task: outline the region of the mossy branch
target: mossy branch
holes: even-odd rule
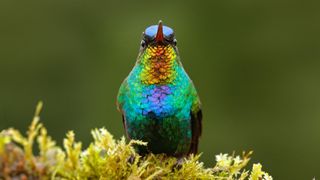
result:
[[[12,128],[4,130],[0,133],[0,179],[11,179],[15,178],[22,179],[122,179],[138,180],[143,179],[149,180],[156,179],[221,179],[232,180],[230,179],[269,180],[273,178],[270,175],[262,170],[261,164],[254,164],[251,170],[244,170],[250,159],[252,152],[244,153],[240,156],[224,154],[220,154],[216,156],[216,165],[213,167],[205,168],[203,163],[199,161],[200,155],[194,155],[184,158],[182,162],[173,157],[168,157],[163,154],[158,155],[152,154],[141,157],[135,150],[133,146],[138,145],[144,146],[148,144],[138,140],[132,140],[127,143],[124,137],[119,140],[115,140],[111,134],[104,128],[92,130],[93,142],[84,151],[80,142],[75,142],[75,135],[72,131],[68,132],[63,142],[63,148],[57,146],[50,136],[48,136],[46,128],[41,124],[39,115],[43,104],[39,103],[36,109],[36,112],[25,138],[19,131]],[[37,140],[39,151],[37,155],[33,152],[34,140]]]

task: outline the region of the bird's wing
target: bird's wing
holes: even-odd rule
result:
[[[131,139],[128,133],[127,128],[125,116],[123,112],[122,113],[122,119],[124,128],[126,135],[127,138],[130,139]]]
[[[191,110],[191,119],[192,137],[190,149],[188,154],[197,154],[198,149],[199,137],[201,136],[202,130],[202,110],[199,108],[197,111],[193,112]]]
[[[122,116],[122,119],[125,132],[127,137],[130,138],[128,135],[126,123],[125,114],[122,108],[122,107],[124,100],[125,95],[126,97],[127,89],[127,79],[125,79],[121,85],[118,93],[117,100],[116,105],[117,103],[117,109],[121,112]]]
[[[192,82],[191,85],[191,91],[190,95],[195,98],[190,112],[191,118],[191,124],[192,136],[190,148],[188,154],[197,154],[198,150],[199,139],[202,133],[202,116],[201,103],[199,97],[193,84]]]

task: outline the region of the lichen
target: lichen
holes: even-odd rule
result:
[[[40,112],[43,104],[39,102],[33,120],[25,136],[21,134],[18,130],[11,128],[0,132],[0,179],[51,179],[64,180],[70,179],[74,180],[81,179],[99,179],[103,180],[114,179],[122,179],[137,180],[144,179],[148,180],[157,179],[221,179],[231,180],[233,179],[266,180],[271,180],[272,178],[268,173],[263,171],[261,164],[254,164],[251,170],[244,170],[252,155],[251,151],[247,153],[243,152],[241,157],[234,154],[222,154],[216,155],[216,165],[213,167],[205,167],[203,163],[199,161],[201,154],[193,155],[180,159],[169,157],[164,154],[140,156],[135,150],[134,146],[146,146],[148,143],[137,140],[130,140],[128,143],[124,137],[119,140],[115,140],[112,135],[104,128],[91,130],[93,141],[87,148],[83,149],[81,142],[77,142],[73,131],[68,132],[63,142],[63,147],[57,146],[55,141],[48,135],[47,130],[40,121]],[[35,143],[37,142],[39,152],[35,152]]]

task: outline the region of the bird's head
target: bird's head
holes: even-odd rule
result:
[[[163,55],[166,59],[165,55],[176,55],[177,53],[177,41],[175,37],[173,29],[167,26],[163,25],[161,19],[158,24],[159,25],[154,25],[147,27],[143,33],[141,42],[140,47],[140,55],[142,55],[146,53],[152,57],[160,59]]]
[[[143,33],[142,41],[141,42],[141,46],[142,48],[146,48],[152,46],[165,46],[170,45],[174,47],[176,47],[176,42],[177,42],[175,38],[173,29],[162,24],[162,21],[159,21],[158,25],[153,25],[148,27]]]

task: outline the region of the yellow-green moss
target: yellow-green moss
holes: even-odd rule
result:
[[[119,140],[115,140],[111,134],[105,129],[96,129],[92,130],[93,141],[88,148],[83,149],[81,142],[76,142],[74,132],[68,132],[63,142],[63,148],[56,145],[56,144],[47,133],[46,128],[39,122],[40,118],[39,115],[43,103],[39,103],[33,120],[30,126],[26,136],[24,136],[17,130],[11,128],[0,132],[0,179],[10,179],[14,178],[23,179],[100,179],[124,179],[137,180],[144,179],[148,180],[155,179],[224,179],[241,179],[258,180],[263,179],[268,180],[273,178],[262,170],[261,164],[254,164],[251,170],[244,170],[250,159],[252,152],[244,153],[240,156],[224,154],[220,154],[216,156],[216,165],[213,167],[205,168],[202,162],[199,161],[200,155],[185,157],[181,163],[175,157],[167,157],[165,154],[159,155],[150,154],[143,157],[135,152],[133,145],[138,145],[145,146],[147,143],[137,140],[132,140],[127,143],[124,137]],[[39,153],[35,156],[33,149],[34,141],[37,141]]]

